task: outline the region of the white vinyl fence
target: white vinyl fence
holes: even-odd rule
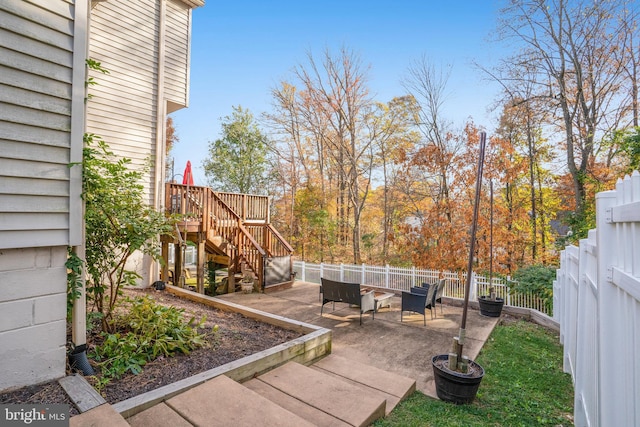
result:
[[[356,283],[398,291],[408,291],[413,286],[419,286],[422,282],[433,283],[439,279],[440,270],[431,270],[385,266],[354,265],[344,264],[315,264],[302,261],[294,261],[294,270],[298,280],[313,283],[320,283],[321,277],[333,280]],[[551,304],[547,304],[544,300],[534,295],[509,292],[509,283],[516,283],[508,279],[493,277],[493,283],[498,297],[504,298],[505,306],[528,308],[537,310],[550,316],[552,311]],[[467,273],[460,273],[444,271],[443,276],[446,280],[444,295],[446,297],[462,299],[464,295],[464,287]],[[476,301],[478,295],[488,295],[490,285],[488,277],[474,274],[470,295],[470,301]]]
[[[575,394],[574,412],[575,426],[640,426],[640,176],[636,170],[632,176],[618,182],[616,190],[599,193],[596,197],[596,230],[591,230],[587,239],[581,240],[579,247],[569,246],[561,253],[561,263],[554,286],[553,318],[560,323],[560,338],[564,348],[564,370],[573,376]]]

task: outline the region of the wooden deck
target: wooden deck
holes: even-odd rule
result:
[[[228,266],[229,275],[228,280],[230,293],[234,291],[236,274],[249,270],[257,277],[258,287],[263,291],[268,287],[290,283],[292,279],[292,248],[289,244],[270,223],[269,198],[265,196],[215,192],[209,187],[195,186],[167,183],[165,190],[165,203],[167,215],[177,215],[179,219],[173,236],[162,238],[162,253],[164,260],[168,259],[169,243],[175,243],[175,267],[173,276],[177,285],[182,283],[183,264],[181,246],[190,241],[197,245],[197,291],[204,294],[204,281],[205,263],[209,260]],[[166,282],[169,277],[169,266],[165,265],[162,272],[162,277]]]

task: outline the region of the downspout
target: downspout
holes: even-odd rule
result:
[[[155,156],[155,172],[154,176],[155,184],[154,207],[158,212],[164,209],[165,186],[164,185],[164,175],[166,159],[166,104],[164,92],[165,78],[165,39],[166,17],[166,0],[159,0],[160,4],[158,26],[159,24],[158,37],[157,85],[156,104],[156,133]],[[160,271],[160,266],[158,262],[151,262],[151,268],[150,275],[152,283],[159,279]]]
[[[87,78],[86,60],[89,54],[90,12],[86,0],[75,0],[74,32],[72,92],[70,146],[70,163],[75,165],[70,168],[69,197],[69,243],[75,254],[83,261],[82,273],[80,279],[81,285],[79,297],[73,301],[72,316],[72,347],[68,357],[71,368],[79,370],[85,375],[93,375],[94,371],[89,362],[86,355],[86,337],[87,333],[86,320],[85,238],[84,203],[81,196],[82,192],[82,167],[86,118],[86,93],[85,82]],[[73,209],[75,199],[80,209]]]

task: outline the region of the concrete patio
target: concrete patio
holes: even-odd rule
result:
[[[256,293],[250,294],[234,293],[217,297],[245,306],[323,327],[332,330],[332,353],[350,359],[416,380],[416,388],[429,396],[436,398],[431,361],[431,356],[450,352],[453,338],[458,335],[462,312],[461,306],[447,305],[437,305],[437,316],[432,320],[428,312],[425,327],[421,315],[405,311],[402,324],[400,320],[400,296],[392,297],[391,308],[381,308],[372,320],[371,311],[363,316],[363,324],[359,326],[359,309],[345,304],[336,304],[334,312],[332,302],[324,305],[323,316],[320,316],[319,285],[297,281],[292,288],[265,294]],[[467,317],[466,340],[463,353],[474,360],[499,319],[481,316],[478,310],[469,309]]]

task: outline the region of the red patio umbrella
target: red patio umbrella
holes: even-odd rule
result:
[[[187,161],[183,176],[183,180],[182,184],[185,185],[193,186],[194,184],[193,176],[192,174],[191,165],[190,161]]]

